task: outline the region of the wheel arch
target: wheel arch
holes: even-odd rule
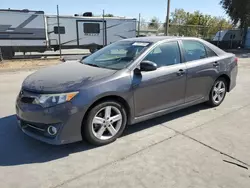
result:
[[[231,91],[230,90],[231,79],[230,78],[227,74],[223,74],[219,76],[216,80],[218,80],[220,78],[224,78],[226,80],[227,84],[227,92]]]
[[[91,109],[95,106],[105,101],[108,101],[109,100],[117,102],[123,106],[126,112],[127,116],[127,120],[128,124],[130,124],[131,118],[131,110],[130,106],[126,100],[122,97],[118,95],[106,95],[108,96],[104,96],[97,99],[88,107],[86,113],[85,113],[83,118],[82,121],[82,127],[84,126],[84,122],[86,119]]]

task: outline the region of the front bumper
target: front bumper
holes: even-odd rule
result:
[[[57,145],[66,144],[76,142],[82,140],[81,129],[82,124],[82,120],[84,116],[84,110],[69,102],[52,107],[48,108],[44,108],[38,105],[22,103],[18,98],[16,104],[16,112],[19,125],[20,129],[26,134],[36,139],[50,144]],[[57,134],[53,136],[49,135],[47,129],[51,125],[57,128]]]

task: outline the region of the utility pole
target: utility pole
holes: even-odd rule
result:
[[[57,18],[58,32],[58,37],[59,45],[60,59],[62,55],[61,48],[61,40],[60,29],[59,16],[59,7],[57,4]]]
[[[103,48],[106,44],[105,43],[106,39],[105,41],[105,10],[103,10],[103,16],[102,14],[103,20],[102,18],[103,24],[103,31],[102,29],[103,33]]]
[[[168,36],[169,29],[169,25],[170,13],[170,0],[168,0],[167,14],[166,19],[165,31],[165,35]]]
[[[140,26],[141,22],[140,24],[141,20],[141,14],[139,13],[138,27],[138,31],[137,35],[139,38],[140,34]]]

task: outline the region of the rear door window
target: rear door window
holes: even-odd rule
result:
[[[182,41],[182,42],[184,50],[184,56],[186,61],[193,61],[203,59],[207,57],[206,52],[205,46],[201,43],[197,41],[185,40]]]

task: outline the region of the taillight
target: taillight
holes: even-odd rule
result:
[[[235,59],[236,64],[238,64],[238,58],[236,56]]]

